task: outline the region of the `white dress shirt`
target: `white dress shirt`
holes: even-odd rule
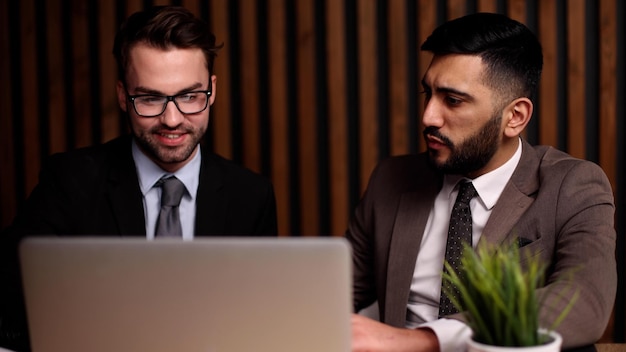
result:
[[[175,176],[185,185],[185,191],[179,207],[179,211],[182,229],[183,240],[191,240],[194,236],[196,211],[196,200],[201,162],[201,152],[200,147],[194,157],[185,165],[174,173],[170,173],[163,170],[145,155],[139,148],[133,138],[132,145],[132,154],[136,166],[140,189],[143,195],[143,201],[146,232],[147,239],[154,239],[156,224],[160,210],[161,187],[153,187],[163,176]]]
[[[471,335],[471,330],[462,322],[451,319],[438,319],[438,315],[444,256],[450,215],[458,192],[458,184],[463,178],[459,176],[445,175],[442,187],[435,200],[428,219],[417,258],[408,302],[406,328],[428,327],[433,330],[437,336],[441,347],[441,351],[464,351],[466,341]],[[471,181],[479,194],[470,201],[472,217],[472,246],[476,246],[493,208],[517,166],[521,157],[521,141],[514,155],[504,164],[500,167]]]

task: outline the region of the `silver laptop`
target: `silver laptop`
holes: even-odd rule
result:
[[[28,238],[21,244],[20,253],[31,342],[34,352],[77,351],[187,352],[282,351],[346,352],[350,350],[351,274],[350,250],[346,241],[340,238],[215,238],[190,241],[149,241],[137,238]]]

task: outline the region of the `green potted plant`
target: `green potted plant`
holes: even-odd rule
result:
[[[546,295],[539,297],[536,289],[544,284],[546,265],[540,261],[539,256],[528,255],[525,259],[525,265],[521,264],[521,255],[518,246],[496,247],[492,245],[481,245],[475,251],[470,247],[466,247],[463,252],[460,273],[456,274],[449,263],[445,262],[446,270],[442,278],[459,289],[459,297],[455,297],[449,290],[444,291],[451,296],[451,301],[464,316],[466,322],[473,332],[472,340],[468,342],[468,351],[505,351],[525,346],[524,351],[533,351],[529,346],[537,346],[537,351],[559,351],[562,339],[554,330],[569,312],[578,296],[578,291],[574,294],[572,299],[551,326],[539,326],[540,307],[550,303],[545,301]],[[490,349],[489,346],[498,346]]]

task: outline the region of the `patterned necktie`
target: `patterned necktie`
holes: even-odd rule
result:
[[[183,195],[185,188],[183,183],[175,177],[163,178],[157,182],[157,187],[159,184],[162,188],[161,201],[161,208],[157,222],[155,234],[155,237],[182,237],[182,230],[179,212],[179,205]]]
[[[445,259],[452,267],[457,274],[460,275],[461,257],[464,244],[471,245],[472,239],[472,217],[469,203],[471,199],[477,195],[477,193],[471,182],[461,182],[459,192],[452,210],[449,227],[446,246]],[[457,313],[458,311],[444,291],[444,287],[454,293],[455,298],[459,298],[459,292],[457,288],[446,281],[442,281],[442,286],[439,309],[439,317]],[[447,272],[445,266],[443,271]]]

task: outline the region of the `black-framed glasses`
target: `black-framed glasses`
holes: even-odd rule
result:
[[[199,90],[187,92],[171,96],[149,94],[131,95],[126,92],[128,99],[131,101],[136,114],[142,117],[155,117],[161,115],[165,110],[169,102],[173,101],[178,110],[184,114],[195,114],[204,111],[208,106],[209,97],[212,95],[212,83],[209,79],[209,90]]]

